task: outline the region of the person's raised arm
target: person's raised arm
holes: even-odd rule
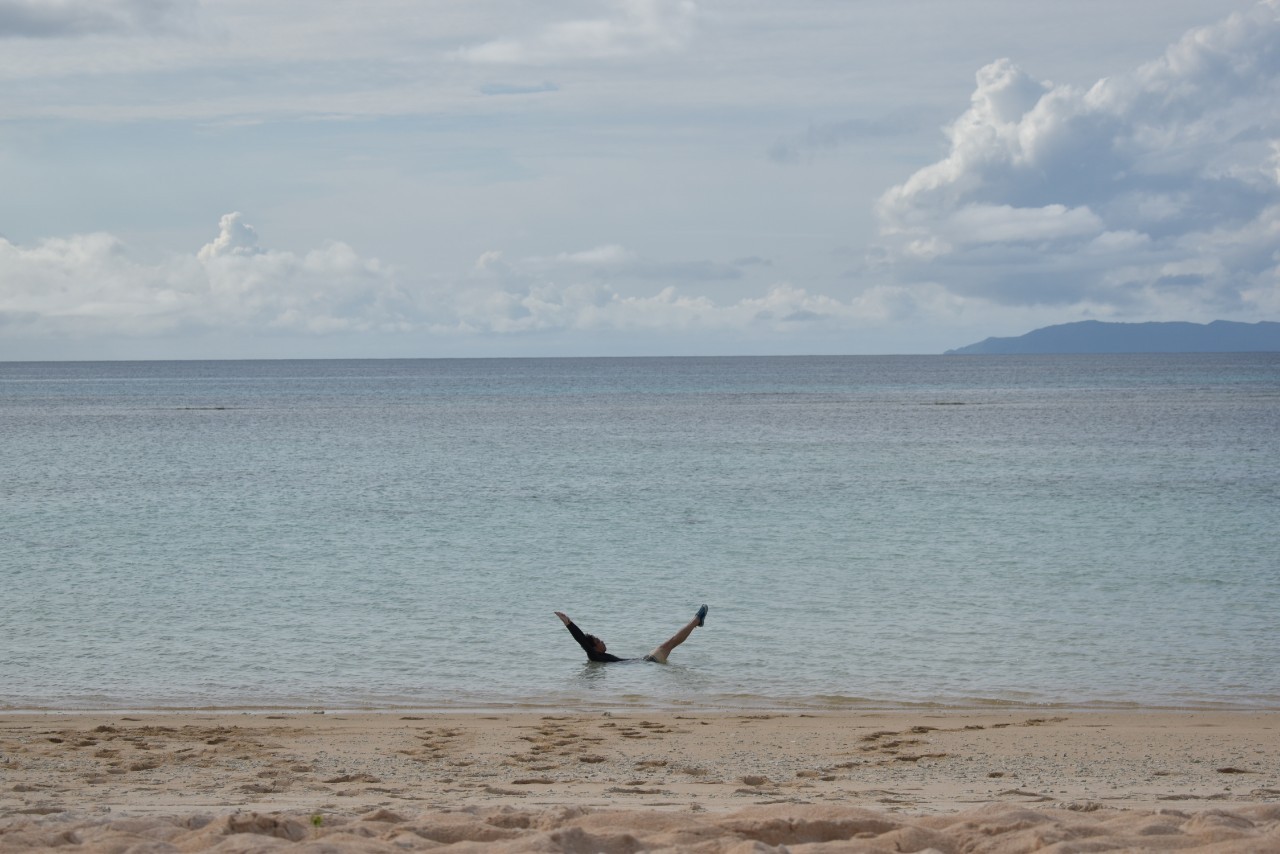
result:
[[[596,653],[592,646],[587,640],[586,636],[573,622],[565,613],[556,611],[555,613],[561,620],[574,638],[588,655],[589,659]]]

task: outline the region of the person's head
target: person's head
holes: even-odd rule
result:
[[[603,653],[607,651],[606,643],[601,639],[594,635],[589,634],[585,636],[591,648],[596,652]]]

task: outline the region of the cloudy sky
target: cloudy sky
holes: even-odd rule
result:
[[[1046,5],[1018,0],[543,0],[0,0],[0,359],[848,353],[934,353],[992,336],[1075,320],[1280,320],[1280,0],[1084,0]]]

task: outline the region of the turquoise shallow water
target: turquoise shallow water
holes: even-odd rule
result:
[[[524,705],[834,706],[1016,704],[1280,707],[1280,428],[1280,355],[477,360],[0,364],[0,432],[4,446],[0,568],[0,708],[299,707],[464,707]],[[589,665],[551,611],[563,610],[621,655],[642,655],[670,634],[705,600],[712,616],[667,664]]]

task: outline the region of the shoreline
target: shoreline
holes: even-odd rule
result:
[[[751,713],[785,714],[978,713],[1147,713],[1196,714],[1201,713],[1252,714],[1280,713],[1280,702],[1244,706],[1228,702],[1180,703],[1156,703],[1137,701],[1032,702],[997,700],[975,700],[971,702],[889,701],[854,701],[847,703],[772,702],[752,703],[664,703],[645,700],[629,704],[614,702],[522,702],[496,701],[491,703],[437,704],[322,705],[262,704],[190,706],[186,705],[28,706],[0,707],[0,718],[29,715],[106,715],[129,714],[161,715],[206,714],[357,714],[364,715],[403,714],[452,715],[561,713],[568,709],[581,714],[618,713],[688,713],[711,714]]]
[[[446,712],[237,711],[18,713],[0,714],[0,848],[20,850],[18,833],[63,832],[142,821],[158,833],[178,822],[191,834],[251,813],[297,823],[317,814],[333,833],[381,812],[397,816],[387,838],[445,814],[486,828],[494,814],[515,811],[528,817],[528,833],[510,839],[515,851],[548,821],[588,822],[623,809],[641,834],[680,821],[723,823],[735,816],[877,815],[900,830],[953,819],[959,824],[1032,811],[1064,832],[1085,822],[1120,820],[1182,823],[1190,835],[1211,815],[1233,816],[1280,844],[1280,711],[1055,710],[1037,709],[862,711],[545,710]]]

